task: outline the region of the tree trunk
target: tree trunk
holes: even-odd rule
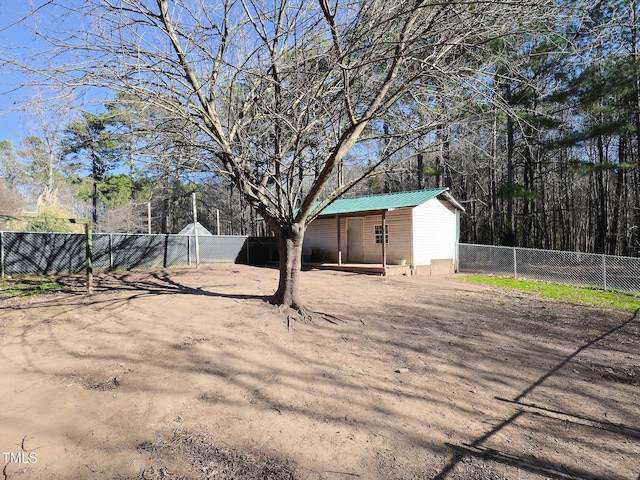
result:
[[[604,179],[605,172],[601,169],[595,173],[596,191],[598,206],[597,211],[596,232],[594,253],[606,253],[607,225],[607,212],[605,180]],[[605,164],[606,158],[602,135],[598,135],[597,140],[597,145],[598,163],[601,165]]]
[[[511,115],[507,115],[506,123],[507,135],[507,187],[506,196],[507,200],[506,211],[506,219],[504,223],[501,244],[505,246],[517,246],[516,226],[515,221],[513,188],[515,184],[515,171],[514,154],[515,150],[514,129],[514,121]]]
[[[290,307],[304,314],[304,312],[299,295],[299,282],[301,269],[302,253],[302,247],[305,229],[304,223],[300,224],[297,223],[288,228],[274,228],[279,256],[279,265],[280,275],[278,289],[270,299],[270,303],[284,307]]]
[[[98,221],[98,193],[97,182],[94,178],[93,180],[92,193],[92,220],[94,227],[97,225]]]
[[[136,203],[135,173],[135,166],[133,156],[133,147],[132,142],[130,139],[127,145],[129,166],[130,189],[130,201]],[[130,137],[133,137],[133,127],[129,125],[129,133]]]
[[[97,175],[97,160],[95,154],[93,151],[91,155],[92,159],[92,213],[92,217],[93,227],[97,226],[98,218],[98,198]]]
[[[632,174],[635,178],[634,185],[634,213],[632,221],[635,226],[640,225],[640,189],[637,180],[638,169],[640,171],[640,50],[638,40],[638,17],[636,8],[638,3],[634,0],[631,4],[632,19],[631,38],[633,51],[632,56],[634,66],[635,94],[635,106],[634,116],[636,139],[636,155],[637,165]],[[640,243],[639,238],[640,234],[637,228],[633,228],[628,244],[629,254],[637,255],[640,251],[639,247]]]
[[[613,204],[611,209],[612,213],[610,228],[610,234],[608,237],[608,251],[609,255],[616,255],[620,239],[620,243],[624,244],[625,233],[623,229],[622,235],[619,235],[620,211],[624,208],[623,195],[624,173],[624,169],[618,168],[616,172],[616,179],[615,192],[613,198]],[[621,134],[618,139],[618,164],[626,162],[626,144],[627,138]]]

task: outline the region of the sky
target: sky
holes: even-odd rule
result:
[[[0,140],[11,140],[16,146],[20,139],[29,134],[24,115],[14,110],[28,98],[28,92],[19,87],[21,83],[21,77],[17,74],[9,72],[5,66],[0,64]],[[0,50],[9,54],[19,53],[36,46],[33,35],[15,23],[30,10],[29,2],[22,0],[15,1],[7,0],[0,0]]]
[[[28,27],[34,25],[35,18],[28,18],[31,10],[47,4],[49,0],[0,0],[0,140],[10,140],[19,149],[20,140],[27,136],[40,134],[29,108],[25,107],[34,97],[36,92],[24,86],[25,82],[24,77],[3,65],[1,58],[5,56],[17,55],[26,59],[33,58],[38,54],[38,50],[46,51],[47,47]],[[39,10],[36,17],[38,22],[45,23],[48,15],[45,8]],[[45,97],[53,94],[44,92]]]

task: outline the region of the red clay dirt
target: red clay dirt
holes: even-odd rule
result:
[[[264,302],[277,286],[277,270],[232,265],[98,275],[95,295],[87,298],[79,289],[30,299],[0,298],[0,443],[5,479],[254,479],[640,479],[640,314],[578,306],[469,283],[455,277],[381,277],[325,271],[302,272],[303,299],[314,314],[312,323],[293,317]]]

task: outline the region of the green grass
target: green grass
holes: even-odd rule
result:
[[[523,280],[517,280],[499,277],[476,275],[466,275],[462,277],[467,281],[511,289],[538,296],[589,306],[605,308],[612,308],[627,311],[637,311],[640,307],[640,295],[635,293],[584,287],[576,287],[539,281]]]
[[[0,298],[7,296],[16,296],[22,298],[27,299],[33,296],[58,292],[63,288],[62,284],[49,279],[33,278],[8,278],[0,280]]]

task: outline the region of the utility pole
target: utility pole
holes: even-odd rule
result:
[[[150,199],[147,203],[147,208],[148,222],[147,220],[148,226],[148,234],[151,234],[151,202]]]

